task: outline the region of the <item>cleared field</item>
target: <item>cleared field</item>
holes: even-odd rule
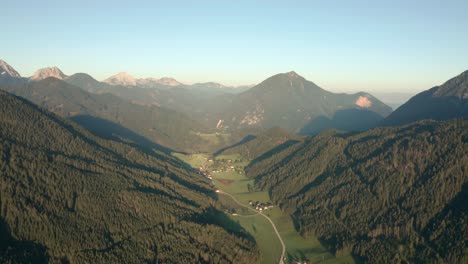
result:
[[[197,169],[205,163],[206,163],[210,156],[206,154],[189,154],[173,153],[172,155],[178,158],[188,164],[192,167],[196,169]]]
[[[230,133],[206,133],[192,132],[190,133],[196,134],[205,140],[206,140],[211,143],[209,144],[218,145],[224,143],[229,142],[231,135]]]
[[[311,237],[303,238],[295,229],[292,220],[289,215],[282,212],[279,208],[277,207],[264,211],[264,214],[270,217],[275,224],[286,245],[287,256],[288,262],[292,260],[298,261],[303,260],[308,260],[308,263],[355,263],[351,256],[345,256],[337,258],[328,252],[315,237]],[[254,237],[258,245],[262,255],[262,263],[277,263],[281,253],[281,245],[270,223],[263,217],[238,206],[227,197],[220,195],[220,199],[223,205],[229,208],[225,209],[234,209],[237,215],[226,214],[239,224]],[[270,202],[269,193],[264,191],[260,192],[252,191],[254,186],[254,180],[247,178],[244,174],[240,174],[235,171],[219,171],[212,174],[213,178],[213,182],[219,189],[232,195],[240,202],[247,205],[250,200],[264,202]],[[179,154],[179,158],[197,168],[203,164],[214,164],[207,161],[210,157],[204,154],[196,154],[187,156]],[[229,166],[245,166],[249,161],[235,162],[235,160],[244,160],[238,155],[223,155],[215,158],[219,163],[220,159],[225,161],[230,160]]]
[[[232,184],[234,181],[235,183],[235,180],[229,179],[218,179],[219,182],[224,186],[228,186]]]
[[[263,217],[259,215],[250,215],[245,217],[241,216],[229,216],[238,223],[246,230],[252,235],[254,236],[260,250],[262,259],[262,263],[278,263],[279,258],[281,254],[281,245],[270,223]]]

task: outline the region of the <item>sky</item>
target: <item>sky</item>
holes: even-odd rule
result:
[[[0,43],[0,57],[14,67],[23,76],[31,76],[37,69],[48,66],[57,66],[68,75],[85,71],[100,81],[123,70],[138,78],[171,76],[185,83],[213,81],[229,85],[256,84],[274,74],[293,70],[325,89],[336,91],[416,92],[436,86],[468,69],[468,0],[424,1],[415,0],[371,1],[312,1],[253,1],[205,1],[201,0],[136,1],[44,1],[0,0],[2,23],[2,39]]]

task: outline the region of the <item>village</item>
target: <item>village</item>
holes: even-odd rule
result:
[[[203,165],[199,167],[199,173],[209,179],[212,180],[212,173],[231,172],[235,172],[241,175],[245,173],[242,166],[235,166],[235,163],[241,162],[243,160],[223,159],[218,159],[208,158],[204,157],[205,161],[206,161]]]
[[[249,205],[256,210],[261,212],[272,208],[274,207],[272,203],[268,202],[264,203],[262,202],[249,200]]]

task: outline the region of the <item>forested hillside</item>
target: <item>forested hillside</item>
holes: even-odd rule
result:
[[[261,127],[266,129],[274,127],[278,127],[303,134],[315,134],[324,130],[334,128],[349,131],[360,131],[375,127],[384,117],[391,113],[392,109],[370,94],[363,92],[353,94],[333,93],[323,89],[317,85],[294,72],[288,72],[274,75],[248,90],[237,95],[224,104],[220,111],[219,119],[224,120],[224,124],[232,129],[243,127]]]
[[[143,152],[131,145],[102,139],[93,135],[71,122],[61,118],[13,95],[0,91],[0,236],[0,262],[63,263],[207,263],[252,263],[258,261],[258,251],[254,242],[247,234],[228,231],[216,220],[221,213],[216,208],[217,203],[214,192],[208,181],[191,171],[178,160],[159,152],[149,151]]]
[[[267,153],[271,151],[272,153],[279,150],[276,148],[281,148],[298,143],[298,142],[304,138],[302,137],[277,127],[275,127],[265,131],[256,133],[256,135],[250,135],[246,136],[243,140],[233,145],[220,150],[214,154],[218,155],[223,154],[227,155],[232,154],[239,154],[243,157],[249,160],[254,160]]]
[[[303,143],[294,145],[268,157],[261,157],[247,168],[247,176],[256,177],[258,188],[270,191],[271,197],[284,210],[292,215],[302,235],[315,234],[326,245],[337,254],[350,252],[358,259],[372,263],[412,262],[419,263],[437,262],[452,263],[467,263],[468,215],[468,120],[457,120],[443,122],[424,121],[401,127],[375,129],[361,133],[326,132],[308,139]]]
[[[154,106],[144,106],[130,103],[114,95],[108,94],[92,94],[58,79],[48,78],[41,81],[10,85],[6,84],[0,85],[0,89],[4,90],[25,98],[38,105],[45,107],[50,111],[65,117],[72,117],[76,122],[100,136],[118,138],[139,143],[145,139],[144,145],[148,145],[152,142],[163,147],[179,151],[207,151],[219,148],[219,145],[213,146],[210,141],[204,139],[196,133],[211,132],[207,128],[192,120],[185,115],[174,111]]]

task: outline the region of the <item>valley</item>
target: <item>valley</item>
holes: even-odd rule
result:
[[[11,0],[1,4],[5,14],[0,63],[0,264],[23,264],[142,263],[153,264],[245,264],[468,263],[468,140],[467,1],[410,3],[403,1],[370,1],[334,4],[326,1],[271,2],[249,1],[147,1],[143,3],[104,0],[85,3],[78,1],[41,1],[36,3]]]
[[[210,176],[215,187],[220,190],[218,196],[222,207],[229,218],[238,223],[247,231],[254,236],[261,252],[261,263],[277,263],[280,258],[282,250],[282,246],[272,226],[266,218],[259,214],[260,212],[272,220],[275,225],[286,247],[285,263],[289,263],[293,261],[307,261],[307,263],[355,263],[351,255],[336,257],[329,253],[320,243],[317,238],[312,236],[304,237],[297,232],[291,217],[276,206],[272,208],[267,209],[262,212],[253,208],[248,202],[257,201],[263,203],[272,203],[267,191],[263,191],[255,190],[255,180],[245,176],[244,169],[250,161],[246,158],[238,154],[212,156],[208,154],[194,154],[188,155],[176,154],[174,155],[194,168],[200,170]]]

